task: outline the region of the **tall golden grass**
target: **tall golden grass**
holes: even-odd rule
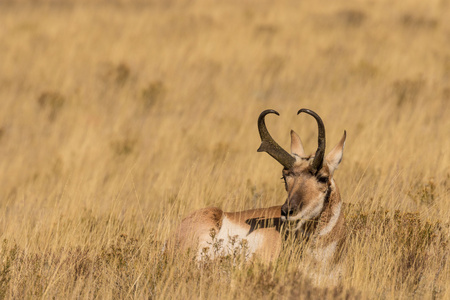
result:
[[[157,299],[222,298],[385,298],[450,299],[449,229],[450,129],[450,3],[446,1],[215,1],[0,1],[0,235],[1,241],[0,298],[153,298]],[[328,150],[337,142],[345,128],[348,134],[343,163],[335,176],[345,203],[349,232],[345,262],[346,273],[337,287],[314,285],[297,267],[303,263],[300,254],[286,251],[273,266],[262,266],[256,262],[244,265],[224,260],[201,267],[176,252],[170,257],[161,256],[162,244],[184,216],[200,207],[215,206],[231,211],[282,204],[285,198],[279,164],[267,155],[255,153],[260,143],[255,121],[262,110],[273,107],[282,116],[267,118],[268,128],[279,143],[288,149],[290,128],[297,130],[309,152],[316,150],[317,129],[313,118],[295,115],[296,110],[306,107],[318,112],[326,123]]]

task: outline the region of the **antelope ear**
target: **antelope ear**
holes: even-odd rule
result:
[[[301,157],[305,157],[304,150],[300,137],[292,130],[291,131],[291,153],[295,154]]]
[[[334,171],[338,168],[338,166],[342,160],[343,156],[343,152],[345,144],[346,138],[346,131],[344,131],[344,134],[340,141],[331,151],[326,157],[326,161],[328,166],[330,170],[330,174],[333,175]]]

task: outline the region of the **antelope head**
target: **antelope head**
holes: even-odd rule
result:
[[[329,199],[332,192],[336,189],[333,178],[333,173],[337,168],[342,159],[346,135],[345,130],[343,136],[339,143],[333,148],[329,154],[325,157],[325,129],[322,119],[314,112],[307,109],[300,109],[297,114],[304,112],[314,117],[318,125],[318,146],[315,155],[306,155],[300,137],[293,131],[291,131],[291,155],[277,144],[270,135],[265,124],[265,115],[273,113],[279,115],[275,110],[266,110],[261,113],[258,119],[258,127],[262,142],[257,152],[265,151],[279,162],[284,168],[282,172],[282,177],[285,183],[285,188],[287,192],[287,198],[284,204],[281,208],[281,221],[298,221],[296,229],[299,229],[306,221],[315,219],[322,213]]]

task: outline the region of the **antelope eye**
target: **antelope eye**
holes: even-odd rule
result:
[[[318,181],[321,183],[327,183],[329,178],[326,176],[322,176],[318,178]]]
[[[283,180],[286,191],[288,189],[287,184],[286,177],[284,175],[280,178]]]

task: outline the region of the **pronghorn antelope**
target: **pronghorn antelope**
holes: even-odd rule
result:
[[[262,143],[257,152],[266,152],[275,159],[283,166],[282,175],[287,193],[287,199],[283,205],[237,212],[226,212],[214,207],[201,209],[192,213],[183,220],[170,241],[175,247],[183,249],[196,249],[199,261],[205,253],[212,256],[229,254],[233,249],[227,246],[230,242],[234,245],[245,246],[249,254],[258,258],[265,262],[271,262],[279,255],[283,241],[287,236],[287,227],[294,231],[293,236],[297,239],[309,238],[310,242],[305,252],[311,259],[321,263],[327,263],[336,258],[345,235],[345,223],[344,216],[341,210],[342,204],[338,188],[333,178],[334,173],[342,159],[346,135],[345,130],[342,139],[325,158],[325,127],[320,117],[313,111],[306,109],[300,109],[297,114],[304,112],[314,117],[318,125],[318,147],[315,155],[306,155],[299,136],[291,130],[291,154],[280,147],[273,139],[266,128],[265,119],[267,114],[280,114],[273,110],[266,110],[261,113],[258,119],[258,128]],[[223,252],[214,251],[213,247],[214,241],[219,241],[223,246]]]

